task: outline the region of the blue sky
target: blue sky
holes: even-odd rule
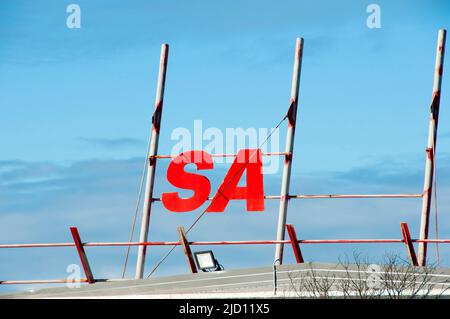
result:
[[[170,50],[160,148],[161,153],[168,153],[173,145],[169,135],[177,127],[192,128],[194,120],[202,118],[204,127],[244,127],[271,128],[279,122],[288,107],[295,37],[302,36],[305,42],[291,193],[310,193],[421,192],[437,35],[438,28],[449,28],[450,5],[448,1],[233,1],[20,1],[1,0],[0,6],[0,242],[70,242],[69,225],[77,225],[85,241],[125,241],[128,237],[153,107],[161,43],[170,43]],[[382,200],[296,201],[291,203],[288,220],[295,224],[300,238],[399,238],[399,221],[408,221],[413,237],[418,235],[420,199]],[[191,235],[194,240],[275,238],[278,202],[271,202],[263,214],[244,213],[244,203],[233,203],[225,213],[206,216]],[[64,278],[66,264],[79,262],[73,249],[46,250],[0,250],[0,279]],[[438,143],[437,171],[440,237],[449,239],[450,157],[449,68],[444,69]],[[265,265],[272,262],[273,247],[218,247],[213,249],[226,268]],[[190,225],[197,213],[172,214],[155,205],[150,232],[150,240],[176,240],[176,225]],[[339,256],[357,249],[376,258],[386,250],[404,252],[402,246],[327,246],[303,247],[306,260],[336,261]],[[125,251],[116,248],[87,250],[97,277],[119,277]],[[371,2],[381,6],[381,29],[366,28],[367,7]],[[68,29],[66,8],[71,2],[81,6],[81,29]],[[157,275],[188,271],[178,250]],[[279,193],[279,175],[266,177],[266,194]],[[168,188],[163,164],[158,167],[156,194]],[[208,175],[216,187],[224,175],[228,165],[222,165]],[[441,247],[441,265],[450,266],[450,248]],[[165,250],[156,248],[150,251],[149,270]],[[128,274],[132,276],[135,260],[133,254]],[[284,142],[284,126],[279,133]],[[434,248],[430,248],[430,258],[434,258]]]

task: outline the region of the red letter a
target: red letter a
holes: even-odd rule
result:
[[[240,150],[228,172],[214,197],[210,205],[207,209],[207,212],[223,212],[229,201],[233,199],[247,199],[247,211],[264,211],[264,192],[262,168],[262,164],[261,149],[246,149],[244,150]],[[242,187],[238,186],[238,183],[246,169],[246,186]]]

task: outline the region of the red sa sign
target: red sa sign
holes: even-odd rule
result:
[[[264,211],[264,192],[262,168],[262,158],[260,149],[244,149],[239,151],[235,159],[207,209],[206,212],[223,212],[228,204],[229,200],[246,200],[246,205],[247,211]],[[211,155],[204,151],[196,151],[192,150],[180,154],[172,160],[168,167],[167,174],[167,180],[174,186],[178,188],[192,190],[195,194],[189,198],[181,198],[177,192],[162,193],[162,202],[165,208],[173,212],[186,212],[194,210],[198,208],[208,199],[211,189],[210,181],[203,175],[186,172],[183,168],[188,164],[195,164],[198,171],[199,170],[213,169],[213,161]],[[244,172],[246,172],[246,186],[237,186]]]

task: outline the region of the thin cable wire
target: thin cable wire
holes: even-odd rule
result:
[[[142,192],[144,185],[145,179],[145,175],[147,171],[150,148],[151,140],[151,134],[148,140],[147,150],[141,177],[138,195],[134,211],[134,215],[133,219],[132,226],[129,238],[129,242],[131,243],[133,239],[138,213],[142,196]],[[122,272],[122,280],[125,276],[126,270],[128,262],[131,246],[127,247],[126,255]]]
[[[148,279],[158,268],[169,256],[174,250],[177,246],[178,245],[174,245],[164,256],[156,265],[152,270],[147,277]],[[194,227],[205,214],[207,210],[214,202],[218,197],[214,197],[211,202],[208,206],[194,221],[187,230],[186,233],[187,235],[191,229]],[[258,148],[261,148],[268,141],[275,131],[279,129],[279,127],[284,121],[287,117],[287,113],[279,122],[267,137],[259,146]],[[244,165],[231,179],[225,186],[223,189],[225,190],[238,175],[240,171],[245,169],[245,167],[253,156],[257,153],[255,151],[247,160],[244,164]]]

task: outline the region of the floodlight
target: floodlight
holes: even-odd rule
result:
[[[195,260],[198,267],[200,269],[205,272],[215,271],[222,270],[221,266],[215,258],[213,253],[210,249],[209,251],[205,251],[195,252],[194,253]]]

